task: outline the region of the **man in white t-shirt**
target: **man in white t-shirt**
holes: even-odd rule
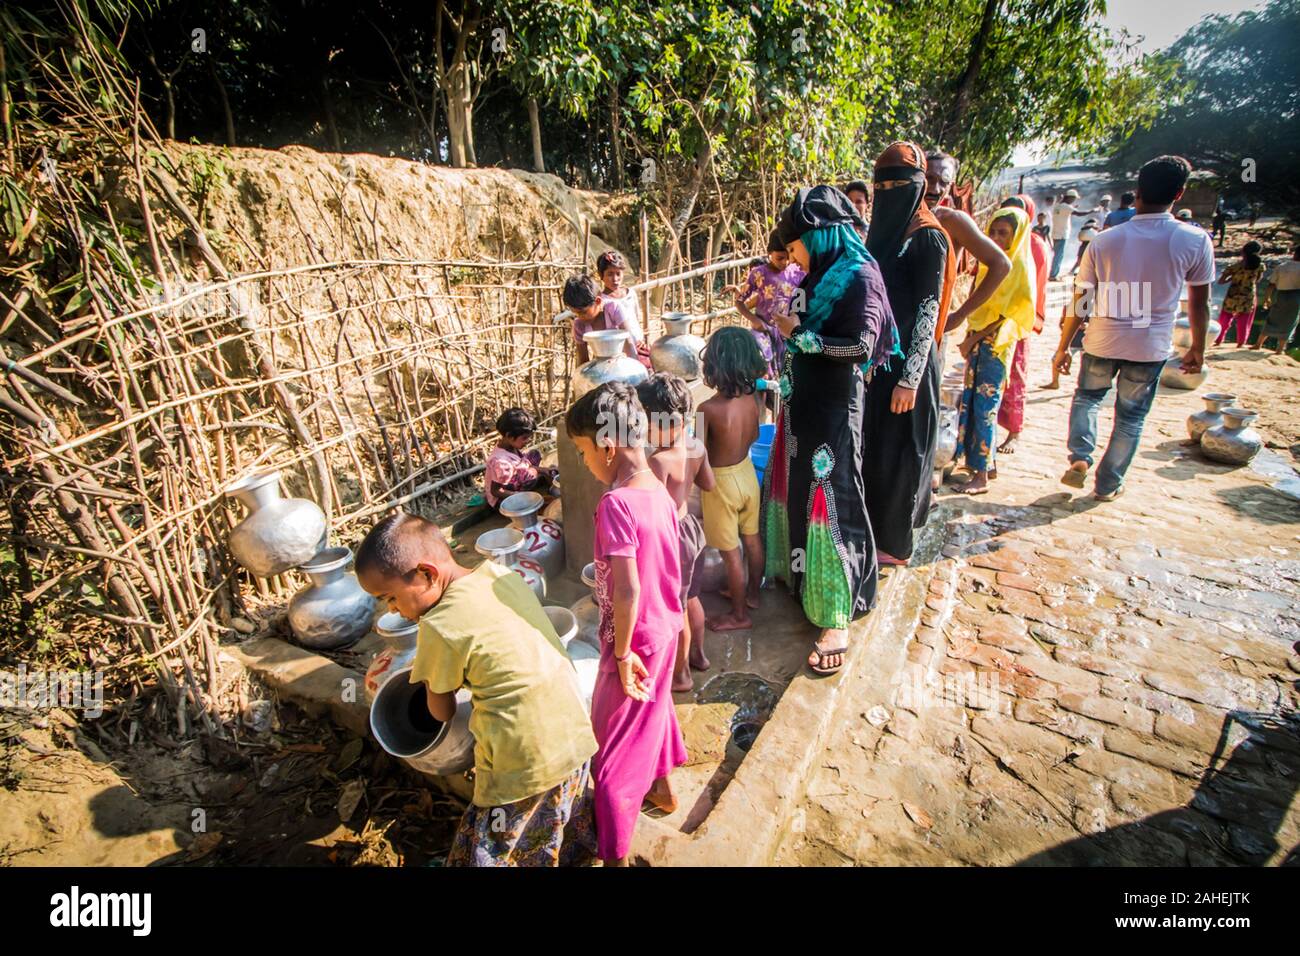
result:
[[[1079,193],[1073,189],[1068,189],[1061,200],[1051,208],[1053,260],[1050,272],[1050,280],[1057,280],[1063,263],[1066,245],[1070,237],[1072,217],[1089,215],[1087,211],[1078,211],[1075,205],[1079,198]]]
[[[1136,451],[1163,367],[1171,352],[1173,326],[1182,292],[1186,286],[1193,343],[1180,360],[1183,371],[1198,372],[1203,365],[1210,283],[1216,278],[1212,244],[1206,231],[1178,221],[1168,211],[1183,193],[1191,167],[1184,158],[1164,155],[1145,163],[1139,174],[1136,213],[1123,228],[1100,232],[1084,253],[1071,304],[1063,318],[1062,337],[1052,365],[1062,375],[1070,372],[1069,343],[1080,323],[1087,320],[1077,387],[1072,402],[1068,442],[1070,466],[1061,481],[1081,489],[1094,459],[1098,407],[1116,381],[1115,426],[1096,473],[1095,498],[1110,501],[1122,492],[1124,477]]]

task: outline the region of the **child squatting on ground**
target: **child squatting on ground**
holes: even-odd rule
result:
[[[356,573],[363,588],[403,616],[420,622],[411,682],[425,684],[429,712],[438,721],[451,721],[456,709],[455,691],[465,686],[473,697],[469,728],[475,739],[475,775],[473,800],[460,821],[446,864],[450,866],[550,866],[588,862],[594,849],[592,804],[588,794],[589,762],[597,748],[571,661],[536,596],[517,573],[488,560],[472,571],[456,563],[436,524],[415,516],[397,514],[384,519],[367,536],[356,553]]]
[[[752,626],[747,609],[758,607],[758,595],[764,567],[764,552],[759,530],[761,493],[749,451],[759,436],[761,405],[754,383],[764,375],[765,364],[753,337],[742,328],[730,326],[713,333],[703,352],[703,375],[705,383],[716,390],[716,394],[700,404],[700,438],[706,448],[715,483],[714,490],[702,492],[703,524],[706,544],[719,550],[726,568],[731,612],[707,622],[716,631],[744,629]],[[739,546],[743,540],[748,568],[748,586]]]
[[[484,482],[485,500],[495,510],[503,498],[520,491],[549,491],[556,476],[555,469],[540,469],[540,455],[536,450],[524,452],[536,431],[533,417],[522,408],[513,407],[505,410],[498,418],[495,426],[500,438],[486,460]]]
[[[567,412],[565,427],[591,473],[610,489],[599,501],[595,517],[596,598],[600,611],[601,658],[593,696],[591,721],[599,747],[592,762],[599,858],[612,865],[626,865],[635,826],[645,799],[670,814],[677,806],[668,775],[688,758],[670,691],[683,615],[681,599],[680,538],[676,503],[649,466],[644,448],[647,419],[633,388],[611,381],[583,395]],[[752,340],[744,330],[737,330],[752,347]]]
[[[693,408],[693,400],[687,382],[677,376],[659,372],[637,386],[637,393],[649,421],[648,442],[653,451],[649,459],[651,471],[663,484],[675,502],[680,530],[681,598],[686,611],[683,629],[679,638],[672,688],[674,692],[692,690],[691,670],[709,670],[710,664],[704,652],[705,613],[700,599],[703,557],[706,545],[701,521],[688,509],[687,502],[692,486],[698,486],[702,492],[713,491],[715,483],[703,445],[690,435],[687,427]]]

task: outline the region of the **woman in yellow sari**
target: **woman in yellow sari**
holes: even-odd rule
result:
[[[1016,343],[1032,334],[1035,319],[1036,275],[1030,241],[1032,224],[1024,210],[1006,206],[996,211],[986,230],[989,237],[1007,253],[1012,265],[1011,271],[987,302],[969,316],[967,320],[968,335],[959,347],[966,364],[964,389],[959,410],[958,455],[964,455],[969,478],[961,490],[972,495],[987,492],[990,474],[995,474],[995,463],[997,415]],[[982,281],[985,268],[981,263],[976,285]]]

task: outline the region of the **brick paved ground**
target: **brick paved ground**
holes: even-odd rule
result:
[[[1297,720],[1300,622],[1300,504],[1280,494],[1259,473],[1210,465],[1183,445],[1185,416],[1202,406],[1194,393],[1160,392],[1123,497],[1107,504],[1059,485],[1071,382],[1060,392],[1040,391],[1052,345],[1046,336],[1033,343],[1026,431],[1018,453],[1002,457],[990,494],[972,499],[946,491],[939,515],[952,536],[942,559],[931,566],[930,596],[904,671],[888,693],[864,680],[851,686],[834,741],[824,754],[776,862],[783,864],[1280,864],[1300,846],[1300,724]],[[1230,390],[1253,370],[1240,360],[1214,363],[1211,386]],[[1110,413],[1103,411],[1102,434],[1109,434]],[[1293,389],[1277,401],[1300,402]]]

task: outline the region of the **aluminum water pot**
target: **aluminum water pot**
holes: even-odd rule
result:
[[[370,728],[376,740],[385,751],[402,760],[415,770],[429,774],[445,776],[464,772],[474,765],[474,737],[468,728],[472,708],[469,690],[461,689],[456,692],[456,710],[451,720],[445,723],[434,718],[427,708],[426,686],[423,682],[415,683],[410,680],[410,665],[396,671],[380,688],[370,708]]]
[[[289,602],[288,617],[291,629],[298,643],[305,647],[316,649],[345,648],[369,632],[377,608],[375,599],[360,586],[355,574],[351,573],[352,553],[347,547],[333,547],[324,549],[300,568],[309,578],[310,584],[296,593]]]
[[[410,620],[395,612],[389,612],[380,616],[374,627],[375,631],[385,643],[385,647],[375,655],[367,669],[364,681],[364,699],[371,704],[382,685],[399,670],[413,663],[417,646],[418,622]]]
[[[519,557],[533,562],[540,566],[546,578],[554,578],[565,573],[565,555],[562,523],[541,516],[544,499],[538,492],[519,492],[503,499],[499,507],[499,513],[511,520],[512,526],[524,535],[523,545],[518,553]]]
[[[509,527],[485,532],[478,537],[475,544],[475,550],[482,556],[514,571],[522,577],[540,600],[545,600],[547,587],[544,569],[535,561],[520,556],[524,543],[524,533],[515,528]]]
[[[1211,459],[1228,464],[1241,465],[1248,464],[1263,448],[1263,439],[1250,425],[1259,417],[1255,411],[1232,407],[1222,409],[1222,423],[1207,429],[1202,435],[1200,441],[1202,452]]]
[[[626,354],[625,347],[629,333],[615,329],[586,332],[583,337],[592,359],[573,373],[573,396],[575,400],[587,392],[607,382],[618,381],[634,386],[645,380],[647,374],[643,365]]]
[[[1208,393],[1202,396],[1206,409],[1190,414],[1186,423],[1189,436],[1192,441],[1199,442],[1202,435],[1207,429],[1221,424],[1223,420],[1222,413],[1223,409],[1231,407],[1236,400],[1236,395],[1224,393]]]
[[[231,554],[241,566],[260,577],[271,577],[308,562],[327,545],[326,516],[314,502],[300,498],[283,498],[280,493],[279,472],[274,470],[247,476],[225,488],[225,494],[238,500],[249,511],[244,520],[231,531],[228,543]]]
[[[702,373],[701,353],[706,344],[704,339],[691,333],[690,328],[693,317],[685,313],[673,312],[664,314],[662,318],[667,333],[654,342],[651,348],[651,362],[655,371],[674,374],[689,382],[698,380]]]

